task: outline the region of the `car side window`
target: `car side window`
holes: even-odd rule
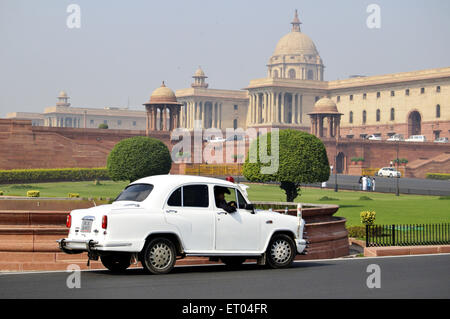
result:
[[[180,187],[174,191],[169,198],[167,202],[168,207],[169,206],[176,207],[181,207],[182,205],[182,187]]]
[[[245,199],[239,190],[235,190],[237,191],[238,204],[238,208],[240,209],[244,209],[246,204],[247,204],[246,200]]]
[[[208,185],[188,185],[183,187],[183,207],[209,207],[209,200]]]

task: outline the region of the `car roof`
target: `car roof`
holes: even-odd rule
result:
[[[142,178],[131,183],[132,184],[143,184],[164,185],[168,187],[171,187],[183,184],[191,183],[214,184],[218,184],[231,187],[236,187],[236,184],[232,183],[228,181],[216,178],[188,175],[169,174],[165,175],[156,175]]]

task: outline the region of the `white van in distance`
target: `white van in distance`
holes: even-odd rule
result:
[[[413,135],[411,136],[407,139],[404,141],[409,142],[426,142],[426,137],[423,135]]]

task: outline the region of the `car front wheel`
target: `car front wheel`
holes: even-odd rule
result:
[[[121,272],[126,270],[131,264],[131,256],[127,254],[120,254],[116,255],[111,255],[101,256],[101,261],[104,266],[108,269],[113,272]]]
[[[148,271],[153,274],[165,274],[171,271],[175,265],[176,259],[176,251],[175,246],[172,241],[166,238],[155,238],[148,242],[144,249],[143,258],[142,262],[144,269]]]
[[[272,237],[266,252],[267,260],[267,264],[272,268],[285,268],[289,267],[292,263],[296,255],[296,247],[291,237],[287,235],[283,234],[279,234]]]

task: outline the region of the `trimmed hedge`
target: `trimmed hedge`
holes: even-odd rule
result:
[[[40,197],[40,191],[34,190],[29,190],[31,191],[27,191],[27,197]]]
[[[4,194],[4,192],[2,191],[0,191],[0,196],[3,196]]]
[[[79,193],[68,193],[68,197],[71,198],[79,198],[80,197]]]
[[[444,180],[450,180],[450,174],[446,173],[427,173],[426,176],[427,179]]]
[[[86,181],[98,179],[110,179],[106,168],[61,168],[59,169],[27,169],[5,170],[0,170],[0,183],[7,184],[7,183],[26,182],[41,182],[64,181]]]

